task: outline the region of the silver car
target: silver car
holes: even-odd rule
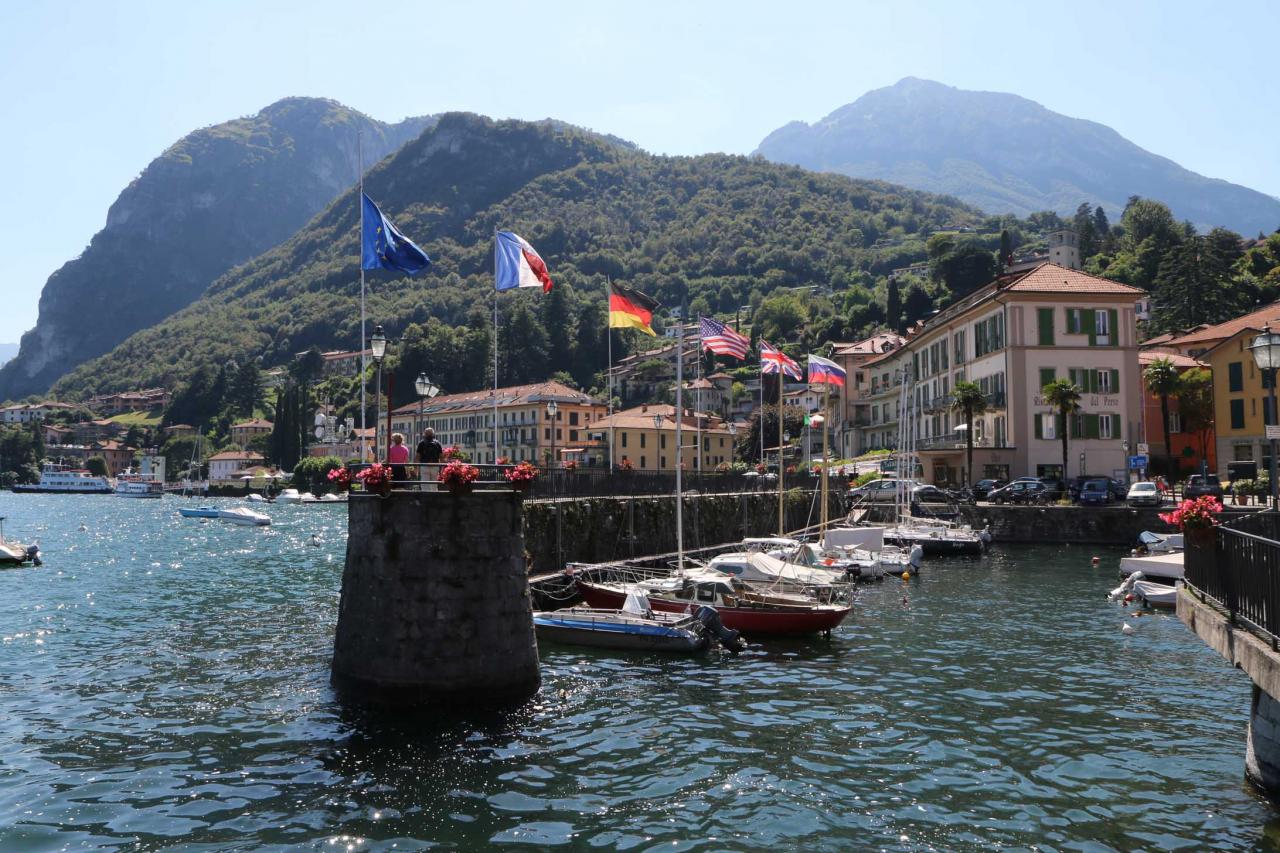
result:
[[[852,500],[880,503],[891,503],[895,501],[900,488],[905,488],[908,497],[913,489],[920,484],[915,480],[901,480],[894,478],[885,478],[871,481],[863,485],[850,490],[849,495]]]
[[[1131,485],[1128,491],[1126,501],[1131,506],[1159,506],[1161,502],[1161,496],[1155,482],[1138,482]]]

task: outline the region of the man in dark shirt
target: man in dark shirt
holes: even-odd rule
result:
[[[439,464],[443,451],[442,445],[435,439],[433,428],[427,428],[417,447],[416,456],[416,461],[421,464]]]

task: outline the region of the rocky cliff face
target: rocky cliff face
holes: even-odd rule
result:
[[[217,276],[288,238],[357,180],[357,131],[361,134],[366,169],[416,136],[434,120],[414,117],[393,125],[378,122],[330,100],[291,97],[266,107],[259,114],[192,132],[167,150],[124,190],[108,212],[106,224],[80,256],[66,263],[49,278],[40,297],[38,325],[22,337],[20,354],[0,370],[0,400],[43,392],[61,375],[195,301]]]
[[[961,90],[930,81],[906,78],[893,86],[873,91],[811,125],[795,121],[771,133],[757,151],[771,160],[863,178],[881,179],[918,189],[954,195],[991,213],[1027,214],[1045,209],[1071,214],[1081,202],[1101,203],[1115,219],[1131,194],[1167,202],[1177,217],[1206,227],[1225,226],[1249,235],[1280,227],[1280,200],[1241,186],[1199,175],[1133,144],[1105,125],[1057,114],[1032,101],[1010,94]]]

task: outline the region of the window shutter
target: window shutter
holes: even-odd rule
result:
[[[1037,439],[1043,439],[1043,416],[1038,414],[1034,418],[1034,437]]]
[[[1054,336],[1053,321],[1054,309],[1050,308],[1038,308],[1037,313],[1039,338],[1038,343],[1042,346],[1052,346],[1054,343]]]
[[[1085,434],[1085,438],[1092,439],[1098,438],[1100,433],[1099,428],[1099,415],[1086,415],[1084,418]]]
[[[1120,390],[1119,385],[1119,369],[1113,369],[1110,371],[1111,377],[1111,393],[1115,394],[1119,394]]]
[[[1118,313],[1117,309],[1109,309],[1109,319],[1110,345],[1114,347],[1119,345]]]
[[[1055,381],[1056,375],[1055,369],[1050,367],[1051,368],[1040,368],[1039,372],[1040,380],[1040,388],[1043,389],[1043,387]]]
[[[1112,414],[1110,417],[1112,421],[1111,435],[1113,439],[1121,439],[1121,419],[1119,414]]]
[[[1088,335],[1089,339],[1089,346],[1096,346],[1096,320],[1095,313],[1091,310],[1084,310],[1082,313],[1082,332]]]

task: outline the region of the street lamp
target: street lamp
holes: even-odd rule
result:
[[[563,568],[561,506],[557,498],[558,494],[555,471],[556,418],[558,410],[558,404],[552,399],[546,406],[546,410],[550,423],[551,456],[550,471],[552,496],[555,507],[556,531],[557,569]],[[497,426],[495,422],[495,431]]]
[[[374,400],[375,404],[375,416],[374,420],[375,436],[375,460],[381,459],[380,447],[378,436],[378,427],[380,420],[380,403],[382,368],[382,362],[386,352],[387,342],[382,325],[377,325],[370,341],[370,345],[377,370]]]
[[[1276,386],[1277,371],[1280,367],[1280,334],[1271,332],[1269,324],[1265,324],[1261,334],[1256,337],[1249,348],[1257,366],[1263,373],[1264,383],[1268,385],[1270,417],[1264,418],[1266,434],[1270,441],[1269,477],[1273,511],[1280,511],[1280,484],[1277,480],[1277,434],[1279,430],[1276,414]]]
[[[1130,445],[1127,440],[1122,440],[1122,454],[1124,458],[1125,482],[1127,488],[1130,482],[1129,453]]]
[[[434,397],[438,394],[440,389],[430,381],[424,372],[420,372],[415,381],[415,389],[419,399],[419,409],[417,421],[415,426],[416,434],[416,442],[422,442],[423,430],[422,423],[424,412],[423,412],[425,401]],[[419,480],[423,479],[419,470]],[[419,464],[423,460],[418,460]]]

